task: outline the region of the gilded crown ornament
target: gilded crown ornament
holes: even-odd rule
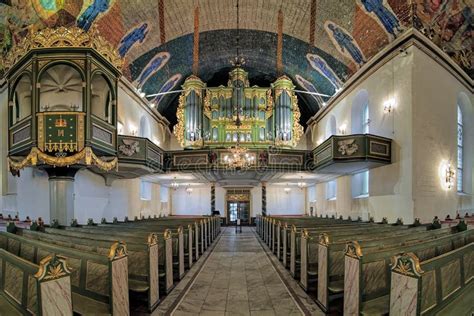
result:
[[[30,31],[24,38],[9,51],[4,61],[4,66],[7,71],[21,59],[25,55],[31,50],[35,49],[48,48],[82,47],[91,48],[95,50],[118,69],[122,69],[122,60],[116,49],[106,39],[99,35],[98,31],[94,28],[86,32],[80,28],[75,26],[70,28],[63,27],[55,28],[46,28],[37,32]]]

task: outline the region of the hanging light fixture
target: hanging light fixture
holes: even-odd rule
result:
[[[287,185],[284,189],[284,192],[287,194],[289,194],[291,190],[291,189],[288,184]]]
[[[307,183],[303,182],[303,178],[302,176],[300,182],[297,183],[297,185],[301,190],[307,185],[305,184]]]
[[[239,0],[237,0],[236,7],[236,28],[237,32],[236,41],[236,55],[232,60],[231,58],[230,62],[234,67],[239,67],[245,64],[245,59],[241,56],[240,55],[240,29]]]
[[[190,195],[193,191],[193,189],[188,185],[190,184],[188,184],[185,190],[188,195]]]
[[[241,132],[240,128],[242,124],[240,118],[241,106],[239,102],[237,102],[235,110],[236,114],[235,124],[236,126],[236,135],[237,137],[235,145],[228,148],[229,154],[224,155],[224,164],[231,168],[239,169],[248,167],[255,163],[256,158],[254,154],[249,153],[247,148],[240,146],[241,136]],[[239,0],[237,0],[236,11],[236,27],[237,31],[236,44],[236,56],[229,62],[235,67],[239,67],[246,63],[244,59],[240,54],[240,43],[239,4]]]

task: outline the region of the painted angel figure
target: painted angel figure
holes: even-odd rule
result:
[[[329,23],[328,26],[329,29],[333,34],[335,40],[339,46],[340,50],[344,53],[347,52],[352,58],[356,64],[360,66],[365,63],[365,59],[362,53],[355,43],[353,38],[339,27],[333,23]]]
[[[83,13],[78,19],[77,21],[77,25],[81,28],[86,31],[88,31],[99,14],[109,10],[110,0],[94,0],[94,1]]]
[[[126,54],[132,47],[136,42],[142,43],[149,32],[147,23],[143,23],[142,25],[138,27],[133,30],[122,39],[119,46],[118,51],[121,57],[124,57]]]
[[[336,89],[341,87],[341,83],[339,79],[328,65],[324,59],[323,59],[319,56],[315,54],[308,54],[307,57],[312,67],[315,69],[328,79]]]
[[[180,74],[175,74],[160,88],[159,93],[169,92],[170,91],[174,88],[181,78],[183,76]],[[166,95],[159,95],[154,98],[152,102],[152,104],[153,102],[157,108],[160,102]]]
[[[143,86],[143,85],[150,76],[163,67],[166,62],[167,62],[169,58],[169,54],[165,53],[159,53],[157,57],[155,57],[152,61],[141,74],[137,81],[138,81],[138,85],[139,87]]]
[[[397,33],[401,32],[402,30],[398,19],[388,8],[384,6],[384,0],[360,0],[367,12],[372,13],[376,15],[380,22],[389,34],[396,38]]]

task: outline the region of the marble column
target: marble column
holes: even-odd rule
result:
[[[266,194],[266,182],[262,182],[262,216],[266,216],[267,215],[267,211]]]
[[[74,178],[78,169],[74,168],[48,168],[46,170],[49,176],[49,186],[50,208],[50,223],[56,219],[60,225],[69,225],[75,217],[74,210]]]

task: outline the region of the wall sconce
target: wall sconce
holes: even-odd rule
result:
[[[455,171],[453,167],[452,169],[451,163],[447,161],[443,161],[440,165],[439,171],[440,181],[442,186],[446,191],[450,190],[454,187],[455,183]]]
[[[176,181],[176,177],[174,177],[174,179],[172,183],[171,182],[171,186],[175,192],[178,188],[179,186],[179,185]]]
[[[137,130],[134,128],[130,128],[130,132],[132,136],[137,136]]]
[[[448,162],[445,172],[445,180],[447,189],[451,189],[454,185],[455,176],[455,172],[453,168],[451,168],[451,164],[449,163]]]
[[[347,124],[345,123],[343,123],[339,128],[339,133],[343,135],[346,133],[347,128]]]
[[[140,87],[139,89],[138,87],[137,92],[141,98],[144,98],[146,96],[145,92],[142,91]]]
[[[384,113],[387,114],[391,113],[394,109],[395,103],[393,99],[388,99],[390,100],[385,101],[383,105],[384,107]]]

